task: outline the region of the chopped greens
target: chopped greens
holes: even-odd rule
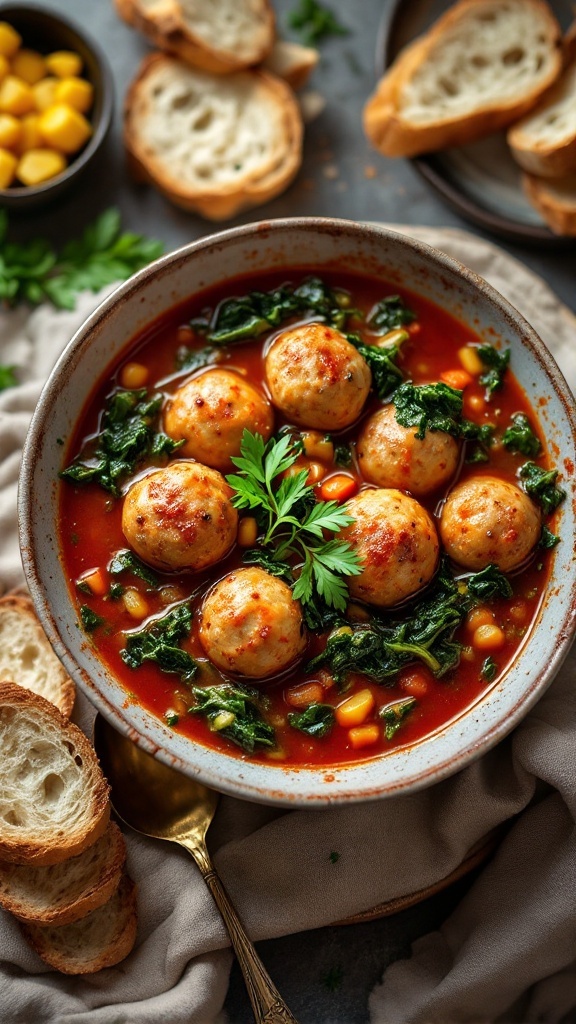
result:
[[[497,664],[491,656],[488,656],[483,662],[480,674],[482,678],[488,682],[492,682],[497,673],[498,669]]]
[[[391,740],[402,725],[406,717],[417,704],[416,698],[409,697],[404,699],[394,702],[383,707],[378,711],[379,717],[384,721],[384,735],[387,740]]]
[[[140,578],[154,589],[158,587],[159,583],[158,576],[129,549],[121,549],[116,552],[108,566],[108,570],[112,575],[117,576],[127,571]]]
[[[16,386],[18,382],[14,372],[15,368],[11,366],[0,365],[0,391]]]
[[[311,703],[303,712],[292,712],[288,713],[287,720],[291,726],[313,737],[318,738],[324,737],[330,733],[336,720],[333,706],[319,703]]]
[[[93,632],[98,627],[102,625],[105,621],[103,618],[96,613],[87,605],[82,605],[80,608],[80,615],[83,628],[87,632]]]
[[[171,728],[177,725],[179,721],[179,717],[178,713],[171,709],[166,711],[164,717],[167,723]]]
[[[480,602],[487,601],[497,597],[508,598],[512,596],[513,589],[508,579],[495,564],[490,564],[483,569],[471,576],[466,581],[468,594],[474,599]]]
[[[558,471],[553,469],[548,471],[538,466],[533,461],[528,461],[520,468],[519,475],[527,494],[540,504],[545,514],[549,514],[555,510],[565,498],[567,492],[555,485],[558,475]]]
[[[475,429],[468,431],[469,436],[468,438],[469,442],[465,460],[467,464],[477,464],[489,461],[489,456],[488,452],[494,441],[494,427],[490,424],[485,424],[479,427],[467,421],[463,421],[464,430],[470,426]]]
[[[126,647],[120,651],[120,655],[125,664],[134,669],[138,668],[146,661],[156,662],[161,671],[178,675],[183,681],[188,682],[194,677],[197,671],[197,664],[190,654],[179,647],[179,642],[190,634],[192,619],[192,613],[188,603],[184,603],[174,608],[142,629],[126,633]]]
[[[493,393],[503,387],[504,377],[510,361],[510,350],[507,349],[501,352],[491,345],[480,345],[476,350],[482,362],[488,369],[478,377],[479,382],[486,387],[486,398],[490,399]]]
[[[343,577],[361,573],[359,558],[348,543],[333,538],[325,539],[325,532],[333,534],[353,521],[336,501],[315,502],[313,488],[307,484],[307,470],[288,477],[281,476],[299,457],[289,433],[265,443],[261,436],[244,430],[240,456],[232,459],[240,473],[228,475],[226,479],[235,492],[232,502],[237,509],[249,508],[261,517],[263,535],[259,546],[271,555],[273,561],[284,563],[293,556],[299,560],[299,574],[293,588],[293,596],[305,605],[313,602],[315,592],[333,609],[344,611],[349,591]]]
[[[443,431],[455,437],[461,436],[462,392],[442,383],[415,385],[407,382],[400,385],[394,393],[393,400],[397,422],[404,427],[417,427],[416,438],[423,440],[426,430]]]
[[[545,525],[543,525],[539,542],[539,546],[546,550],[551,550],[559,543],[561,538],[555,534]]]
[[[516,412],[511,418],[511,424],[505,431],[502,438],[502,442],[505,448],[513,453],[519,453],[531,457],[539,456],[541,449],[541,444],[538,438],[534,433],[531,427],[528,417],[523,412]]]
[[[402,298],[398,295],[390,295],[378,302],[368,317],[367,324],[371,331],[382,335],[411,323],[416,319],[416,314],[406,306]]]
[[[22,244],[7,242],[8,218],[5,210],[0,210],[0,299],[13,306],[23,301],[33,305],[48,301],[58,308],[75,309],[77,293],[86,290],[96,291],[108,284],[128,278],[136,271],[160,256],[163,250],[161,243],[131,232],[121,233],[120,212],[112,207],[100,215],[83,233],[80,239],[67,243],[59,254],[46,239],[38,239]]]
[[[351,448],[349,444],[342,443],[334,445],[334,463],[340,467],[346,468],[351,465],[353,457]]]
[[[257,746],[273,747],[275,743],[275,731],[265,720],[263,714],[266,704],[266,698],[257,690],[240,684],[234,685],[226,683],[209,687],[193,687],[192,691],[196,702],[189,710],[206,717],[209,727],[221,734],[249,753],[253,753]]]
[[[344,36],[348,34],[348,29],[341,24],[333,13],[317,0],[299,0],[298,6],[291,11],[288,17],[288,23],[289,27],[298,31],[301,35],[303,43],[314,48],[320,41],[329,36]]]
[[[182,445],[183,441],[174,441],[164,433],[154,431],[163,400],[161,394],[149,396],[146,389],[131,390],[117,389],[109,398],[103,414],[100,432],[90,443],[90,448],[84,456],[82,452],[60,473],[61,477],[75,484],[97,483],[118,498],[122,480],[135,469],[136,465],[147,459],[155,460],[161,456],[171,454]]]
[[[375,345],[365,345],[359,335],[349,334],[347,339],[355,346],[370,368],[372,375],[372,385],[379,398],[384,402],[402,383],[404,378],[401,370],[396,363],[401,350],[401,343],[382,347]]]
[[[185,371],[194,372],[205,367],[218,362],[222,360],[222,350],[214,346],[205,346],[200,349],[195,349],[183,345],[178,348],[176,355],[176,361],[177,369]]]

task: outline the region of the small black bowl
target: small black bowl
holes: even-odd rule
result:
[[[22,37],[24,46],[45,53],[63,49],[76,51],[83,60],[84,67],[83,74],[94,87],[94,101],[89,117],[92,127],[92,135],[83,149],[73,157],[65,170],[52,178],[36,186],[12,186],[6,189],[0,189],[0,207],[16,212],[25,211],[47,204],[60,195],[82,175],[104,142],[112,121],[114,101],[113,78],[107,59],[97,44],[86,36],[84,32],[67,18],[52,13],[40,5],[13,3],[0,3],[0,20],[10,23]]]

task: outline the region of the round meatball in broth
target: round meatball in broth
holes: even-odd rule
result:
[[[158,569],[166,571],[199,571],[215,564],[230,550],[236,538],[238,515],[230,500],[232,491],[219,472],[195,462],[182,460],[150,473],[132,485],[126,494],[122,512],[122,530],[129,544],[143,561]]]
[[[428,512],[413,498],[395,489],[365,489],[346,504],[346,510],[355,521],[339,533],[339,540],[348,541],[359,556],[363,565],[362,574],[347,579],[350,597],[380,607],[391,607],[415,594],[431,580],[437,567],[439,552],[439,542],[434,524]]]
[[[371,372],[366,362],[350,342],[338,331],[324,324],[310,323],[285,331],[275,340],[266,357],[266,376],[273,402],[283,413],[289,421],[299,425],[324,430],[340,430],[352,424],[360,414],[371,387]]]
[[[357,443],[357,454],[359,466],[365,479],[383,488],[397,488],[410,491],[415,496],[423,496],[448,483],[457,469],[460,449],[458,442],[450,435],[441,431],[426,431],[423,439],[416,438],[417,428],[401,426],[397,421],[393,404],[388,404],[368,418],[363,427]]]
[[[233,467],[230,457],[240,455],[240,444],[244,428],[259,434],[267,441],[272,433],[274,424],[272,408],[265,396],[239,374],[228,369],[211,369],[193,378],[176,391],[166,404],[164,414],[164,431],[175,440],[185,440],[181,450],[185,456],[222,471],[230,471]]]
[[[440,535],[447,554],[460,565],[471,570],[481,570],[492,562],[505,572],[517,568],[524,562],[539,539],[541,528],[541,512],[528,496],[512,483],[493,476],[474,477],[457,485],[448,496],[442,510],[440,521]]]
[[[230,573],[214,586],[205,598],[200,615],[199,637],[203,648],[209,659],[221,670],[239,674],[255,679],[261,679],[277,674],[292,664],[303,652],[306,642],[305,632],[299,603],[293,600],[291,590],[283,581],[256,567],[246,567]]]

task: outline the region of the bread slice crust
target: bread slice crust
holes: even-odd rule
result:
[[[529,110],[561,72],[562,63],[560,27],[548,6],[541,0],[459,0],[429,30],[404,49],[381,80],[364,109],[364,128],[369,139],[378,150],[388,157],[409,157],[467,143],[506,127]],[[500,24],[508,17],[515,19],[522,8],[522,22],[509,22],[510,40],[495,55],[493,42],[500,34]],[[526,26],[533,26],[532,36],[542,35],[541,51],[535,63],[530,41],[524,38]],[[506,71],[506,95],[497,89],[498,71]],[[489,52],[483,53],[480,44],[484,37],[478,28],[486,26],[486,43],[492,39]]]
[[[561,178],[576,171],[576,59],[565,70],[560,78],[530,112],[508,130],[507,140],[515,160],[525,170],[534,175],[545,177]]]
[[[564,178],[543,178],[528,174],[522,174],[522,187],[528,200],[540,214],[555,234],[562,236],[576,236],[576,173]]]
[[[145,58],[126,96],[124,123],[124,140],[132,171],[136,178],[153,183],[172,203],[212,220],[224,220],[247,208],[266,202],[286,189],[301,166],[303,128],[301,114],[293,91],[284,81],[260,69],[219,77],[194,70],[175,58],[156,53]]]
[[[0,905],[20,920],[43,925],[60,925],[69,924],[80,919],[109,900],[119,884],[126,856],[125,842],[119,827],[111,820],[102,836],[82,853],[59,864],[48,866],[31,866],[0,861]]]
[[[56,707],[44,698],[11,682],[1,682],[0,688],[0,859],[19,864],[51,865],[78,855],[98,839],[106,829],[110,814],[109,787],[102,774],[94,749],[80,729],[66,719]]]
[[[76,687],[54,652],[36,614],[32,600],[25,593],[11,593],[0,598],[0,679],[13,682],[30,690],[51,701],[67,718],[71,714],[75,699]]]
[[[136,940],[137,922],[136,886],[126,873],[108,902],[99,907],[80,920],[67,925],[55,926],[45,926],[21,922],[21,928],[26,939],[43,960],[61,973],[72,975],[90,974],[119,963],[130,953]]]
[[[116,10],[122,20],[139,30],[158,48],[177,56],[194,67],[216,74],[225,74],[250,67],[263,61],[271,51],[275,36],[275,18],[273,9],[268,0],[229,0],[229,5],[244,14],[244,22],[232,39],[224,40],[218,16],[219,3],[209,0],[156,0],[152,3],[141,0],[115,0]],[[202,31],[198,24],[201,19],[208,30]]]

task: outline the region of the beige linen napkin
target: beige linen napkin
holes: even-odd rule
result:
[[[286,813],[224,797],[210,835],[218,869],[254,940],[317,928],[431,884],[451,873],[475,843],[502,822],[514,822],[497,852],[441,931],[417,941],[411,958],[390,966],[365,1011],[373,1024],[510,1020],[554,1022],[576,1005],[576,701],[572,679],[575,660],[572,655],[546,695],[509,739],[459,774],[424,792],[362,806]],[[24,944],[14,919],[0,911],[0,1018],[3,1024],[209,1024],[219,1019],[231,962],[225,930],[198,873],[185,853],[127,832],[129,870],[139,886],[139,934],[136,949],[120,966],[84,978],[68,979],[49,970]],[[72,315],[44,309],[3,314],[0,324],[0,362],[18,366],[22,385],[0,395],[0,585],[4,589],[22,582],[17,543],[16,487],[21,445],[42,382],[59,351],[96,301],[90,294]],[[488,279],[526,315],[555,354],[572,387],[576,387],[576,321],[539,279],[497,248],[464,232],[402,227],[405,231],[445,250]],[[89,731],[94,711],[80,695],[76,718]],[[341,855],[335,864],[329,856],[334,849]]]

